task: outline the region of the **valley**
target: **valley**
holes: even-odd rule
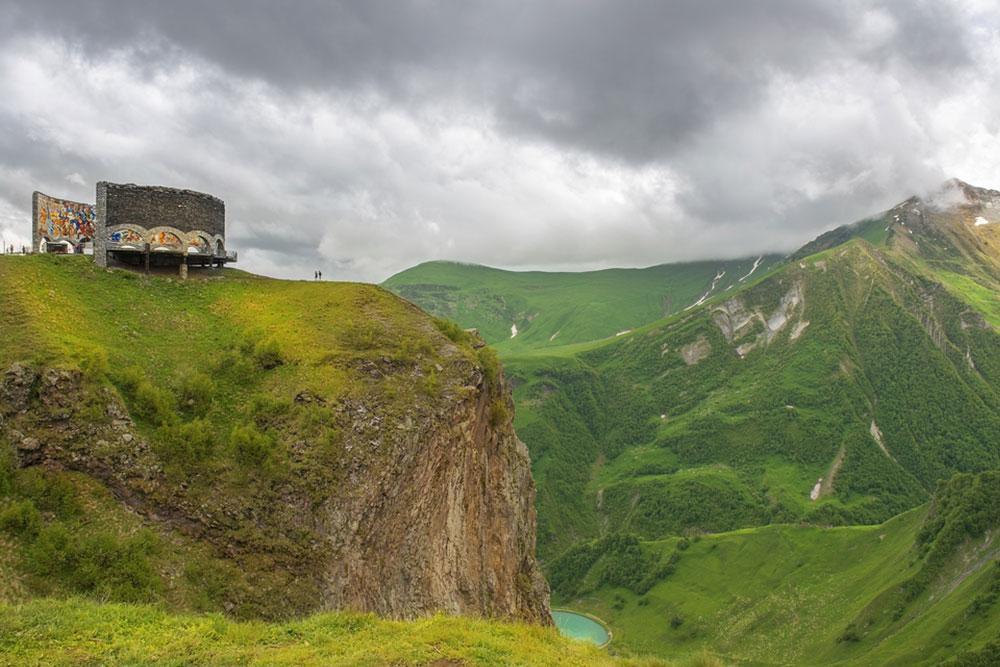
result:
[[[856,588],[864,572],[891,571],[898,560],[912,562],[917,518],[943,479],[1000,467],[1000,350],[996,317],[1000,248],[993,226],[975,224],[978,218],[993,219],[996,194],[955,181],[943,186],[957,206],[913,199],[865,221],[830,232],[741,285],[703,299],[720,271],[706,267],[686,303],[660,318],[621,320],[612,327],[628,333],[559,345],[523,337],[493,340],[515,387],[516,431],[529,447],[538,490],[539,552],[557,603],[608,619],[620,646],[674,658],[706,645],[729,659],[772,663],[849,662],[881,664],[897,657],[875,652],[874,642],[838,643],[835,636],[852,620],[851,608],[830,609],[834,599],[862,607],[892,583],[882,575],[866,593]],[[678,540],[690,542],[697,559],[684,554],[674,574],[642,594],[626,591],[586,555],[609,550],[668,568]],[[476,283],[476,279],[401,287],[406,271],[386,284],[432,312],[448,314],[470,328],[495,320],[495,311],[459,310],[429,295]],[[776,616],[778,601],[803,625],[782,644],[770,619],[752,625],[737,638],[717,634],[739,620]],[[968,592],[947,603],[962,606],[989,584],[988,568],[968,581]],[[815,579],[799,580],[795,565],[801,561],[824,571],[824,591],[816,590]],[[682,630],[668,626],[674,614],[683,620],[685,603],[698,610],[700,620]],[[952,620],[935,602],[929,617],[945,632]],[[696,565],[726,545],[712,575]],[[896,551],[886,551],[868,537],[893,534]],[[995,625],[972,631],[968,646],[984,642]],[[851,563],[830,563],[826,556],[846,550],[855,554]],[[822,619],[825,636],[810,632],[806,616]],[[776,585],[795,592],[790,598],[763,596]],[[582,310],[567,304],[564,328]],[[899,640],[902,654],[923,640]],[[757,570],[780,562],[768,579]],[[501,300],[529,299],[527,289]],[[541,290],[548,275],[533,278]],[[909,629],[897,636],[923,636]],[[617,534],[624,542],[606,545]]]

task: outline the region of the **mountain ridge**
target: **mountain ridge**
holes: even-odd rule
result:
[[[679,311],[714,294],[733,289],[766,273],[781,259],[778,255],[762,255],[742,259],[664,264],[641,268],[611,268],[582,272],[512,271],[479,265],[444,261],[426,262],[392,276],[383,283],[385,287],[436,315],[455,320],[464,326],[477,328],[488,342],[501,350],[523,351],[612,337]]]
[[[388,278],[381,284],[436,315],[457,320],[464,326],[482,328],[488,341],[502,351],[518,352],[603,339],[647,324],[726,291],[739,287],[752,275],[757,279],[784,262],[794,262],[859,237],[879,247],[889,246],[922,262],[921,271],[930,272],[947,285],[958,290],[949,267],[962,275],[972,265],[981,288],[1000,290],[1000,191],[977,187],[952,177],[926,195],[910,197],[884,211],[864,219],[830,229],[787,255],[776,253],[735,260],[705,260],[660,264],[638,268],[608,268],[590,271],[511,270],[452,260],[432,260],[418,264]],[[581,284],[603,275],[675,270],[695,266],[702,267],[697,288],[684,290],[675,304],[663,308],[657,317],[647,309],[641,314],[629,313],[630,319],[619,319],[599,335],[577,336],[567,341],[561,327],[549,326],[543,332],[551,338],[523,336],[535,318],[542,314],[538,306],[533,306],[526,296],[556,278],[570,278]],[[597,296],[626,309],[627,294],[651,288],[648,284],[621,285],[615,293]],[[479,273],[503,278],[522,277],[524,285],[494,286]],[[750,272],[735,274],[732,265],[764,259],[761,268],[749,263]],[[463,298],[461,285],[478,287],[478,293]],[[716,292],[713,280],[722,271],[729,273]],[[991,310],[988,314],[995,326],[1000,317]],[[517,333],[511,336],[511,324],[518,325]],[[487,308],[482,302],[498,302]],[[462,269],[458,274],[448,269]]]

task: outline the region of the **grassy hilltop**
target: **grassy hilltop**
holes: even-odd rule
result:
[[[421,312],[373,285],[276,281],[228,269],[212,279],[181,281],[99,269],[87,257],[0,257],[0,374],[17,362],[54,370],[57,383],[37,413],[77,412],[99,424],[109,420],[108,396],[121,397],[128,414],[113,414],[115,427],[134,419],[134,433],[93,436],[69,465],[81,469],[88,459],[109,469],[103,484],[91,476],[31,466],[12,473],[9,503],[38,524],[15,535],[16,589],[36,593],[90,593],[127,601],[163,600],[176,609],[224,610],[241,617],[282,617],[313,608],[321,582],[312,567],[322,562],[313,552],[318,537],[295,503],[318,506],[331,491],[344,488],[349,441],[337,404],[377,405],[388,420],[412,407],[432,404],[458,380],[450,371],[456,364],[479,363],[471,346],[456,346]],[[138,521],[106,488],[123,469],[141,481],[115,490],[125,500],[140,492],[158,520]],[[59,441],[77,436],[39,423],[37,439]],[[100,562],[116,566],[132,563],[119,580],[99,576]],[[403,377],[388,370],[395,365],[409,369],[415,377]],[[136,440],[149,441],[152,452],[135,451]],[[0,440],[0,457],[16,444]]]

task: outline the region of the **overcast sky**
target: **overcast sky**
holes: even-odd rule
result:
[[[31,191],[93,202],[96,180],[177,186],[209,192],[226,200],[229,248],[240,250],[240,268],[285,277],[308,277],[318,267],[329,277],[378,281],[421,260],[452,259],[512,268],[580,269],[789,251],[826,229],[864,217],[954,175],[979,186],[1000,187],[1000,1],[904,2],[537,0],[499,2],[239,0],[181,1],[0,0],[0,235],[10,243],[29,243]]]

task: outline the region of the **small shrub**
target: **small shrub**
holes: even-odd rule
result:
[[[969,606],[966,611],[966,616],[985,616],[990,609],[1000,600],[1000,560],[994,564],[991,580],[987,588],[978,595]]]
[[[454,343],[459,344],[464,344],[468,342],[471,337],[469,333],[465,331],[462,327],[453,321],[441,318],[435,318],[434,323],[437,329]]]
[[[861,641],[861,636],[853,622],[845,628],[843,633],[839,636],[837,641],[842,643],[846,642],[855,643]]]
[[[210,457],[215,448],[215,438],[212,425],[208,420],[196,420],[186,423],[177,423],[162,426],[157,432],[156,446],[157,452],[165,461],[187,467],[205,460]]]
[[[17,494],[32,501],[35,507],[44,512],[50,512],[62,518],[70,517],[79,514],[81,510],[77,497],[75,488],[68,478],[61,474],[49,472],[33,467],[21,471],[15,479],[14,489]]]
[[[684,618],[680,615],[674,615],[670,621],[670,625],[672,629],[677,629],[682,626],[684,622]]]
[[[284,363],[284,359],[277,341],[273,339],[267,339],[256,344],[253,354],[258,366],[265,370],[269,370],[278,367]]]
[[[250,415],[255,423],[262,428],[272,425],[276,423],[289,413],[292,405],[289,401],[275,398],[267,394],[257,394],[252,397],[250,402],[249,409]]]
[[[13,491],[14,485],[14,476],[15,472],[14,455],[12,448],[4,437],[0,436],[0,496],[9,494]]]
[[[490,415],[489,417],[491,426],[496,428],[509,420],[509,413],[505,401],[499,398],[492,402],[490,409]]]
[[[233,450],[234,458],[241,466],[260,466],[264,464],[271,454],[274,446],[272,440],[266,435],[258,430],[255,426],[236,426],[230,434],[230,444]]]
[[[501,367],[499,359],[495,351],[489,347],[482,347],[477,351],[477,355],[480,365],[482,366],[487,388],[493,388],[498,382],[501,375]]]
[[[371,350],[379,347],[379,341],[383,338],[383,333],[375,323],[370,321],[365,321],[360,323],[352,322],[342,331],[338,335],[339,342],[346,348],[361,351]]]
[[[137,417],[153,424],[167,424],[174,418],[174,400],[168,391],[156,387],[148,381],[144,380],[136,387],[133,398],[133,409]]]
[[[397,356],[401,359],[407,361],[414,361],[424,356],[432,353],[434,349],[428,337],[422,336],[406,336],[400,344]]]
[[[123,392],[132,397],[140,385],[146,381],[146,374],[142,369],[136,366],[129,366],[120,371],[114,379],[116,383]]]
[[[61,523],[55,523],[42,529],[37,538],[26,551],[26,567],[31,573],[41,576],[54,576],[71,570],[73,558],[71,553],[72,537],[65,525]]]
[[[183,377],[180,384],[178,397],[181,409],[201,417],[207,414],[211,408],[214,399],[215,385],[210,377],[200,372],[195,372]]]
[[[949,663],[955,667],[987,667],[1000,665],[1000,641],[993,641],[979,649],[974,651],[967,651],[958,655],[953,662]]]
[[[0,529],[11,534],[22,537],[33,537],[38,534],[41,527],[41,515],[32,501],[28,499],[12,503],[0,512]]]
[[[441,385],[439,375],[436,370],[433,368],[424,376],[422,386],[424,393],[429,396],[434,397],[439,394]]]
[[[690,546],[691,543],[689,539],[683,536],[678,542],[676,546],[676,550],[682,551],[687,550]]]
[[[316,437],[322,434],[329,428],[333,426],[334,421],[334,417],[330,410],[324,406],[313,403],[305,403],[307,404],[296,405],[294,411],[299,433],[309,437]]]
[[[192,602],[192,607],[197,611],[212,611],[221,607],[233,584],[232,577],[228,570],[218,563],[211,561],[200,561],[186,564],[183,575],[196,597]]]
[[[255,348],[264,338],[264,332],[260,329],[255,328],[244,332],[240,338],[238,345],[231,346],[231,349],[237,350],[244,356],[252,356]]]
[[[331,463],[337,462],[341,454],[342,450],[341,446],[343,439],[341,432],[334,428],[326,428],[322,434],[317,437],[316,444],[317,450],[325,460]]]
[[[248,358],[252,353],[252,348],[246,356],[235,351],[227,351],[218,356],[213,365],[213,371],[224,376],[235,384],[242,385],[247,385],[254,381],[255,376],[258,370],[254,362]]]
[[[160,589],[161,583],[149,559],[156,546],[155,536],[146,529],[133,536],[121,539],[112,533],[100,531],[84,535],[73,535],[62,522],[42,528],[35,540],[26,550],[25,564],[29,572],[50,582],[56,582],[74,591],[125,602],[140,602],[153,600]]]
[[[147,375],[142,369],[136,366],[131,366],[122,370],[114,377],[114,381],[126,396],[131,399],[130,406],[136,417],[155,424],[161,424],[169,422],[174,416],[174,402],[170,393],[163,389],[157,387],[148,380]]]
[[[94,348],[83,353],[80,359],[80,367],[84,375],[88,378],[94,380],[105,377],[108,373],[110,368],[107,353],[103,348]]]

